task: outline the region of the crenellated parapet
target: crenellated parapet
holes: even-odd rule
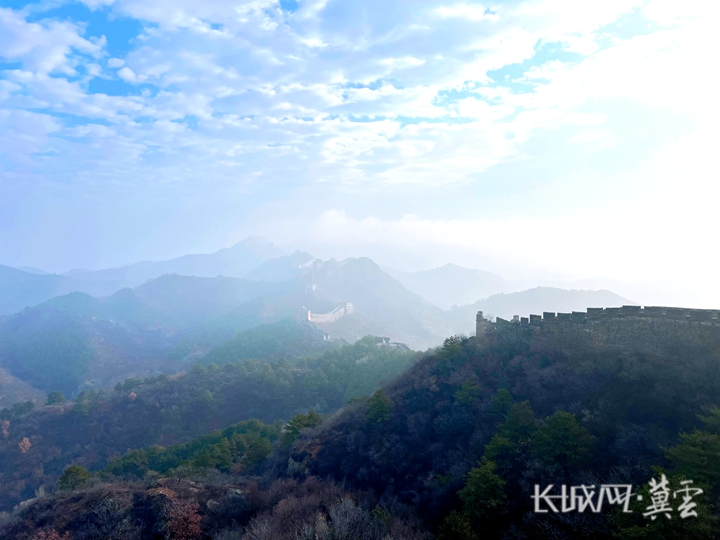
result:
[[[354,312],[353,303],[347,302],[331,311],[330,313],[321,313],[323,314],[314,313],[309,310],[307,312],[307,320],[313,323],[324,324],[332,323],[345,316]]]
[[[542,316],[532,314],[527,317],[515,316],[510,322],[500,318],[496,319],[505,323],[511,323],[525,325],[542,325],[546,323],[558,323],[562,322],[581,323],[612,319],[622,319],[649,318],[657,320],[667,320],[715,325],[720,325],[720,310],[712,309],[697,309],[651,306],[644,307],[640,306],[627,305],[622,307],[602,308],[589,308],[584,312],[574,311],[570,313],[543,312]],[[483,316],[483,312],[478,312],[477,320],[483,319],[488,322]]]
[[[498,317],[495,322],[491,322],[479,312],[476,321],[476,334],[480,340],[545,340],[569,352],[583,352],[611,349],[633,350],[665,356],[678,349],[680,345],[686,350],[712,350],[720,356],[720,310],[679,308],[656,306],[635,306],[629,305],[615,308],[589,308],[583,312],[575,311],[568,313],[545,312],[541,315],[516,316],[510,321]]]

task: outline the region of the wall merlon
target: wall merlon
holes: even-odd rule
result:
[[[542,324],[542,317],[538,315],[534,315],[532,313],[529,317],[530,324],[533,325],[538,325]]]

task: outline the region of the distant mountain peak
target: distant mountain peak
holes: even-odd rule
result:
[[[17,269],[27,273],[38,275],[47,275],[50,273],[40,269],[29,266],[23,266],[21,267],[17,267]]]
[[[268,260],[286,255],[285,251],[280,248],[275,244],[266,238],[258,235],[251,235],[227,248],[230,250],[236,250],[239,248],[244,248],[263,260]]]
[[[292,254],[274,258],[265,261],[257,267],[244,276],[244,278],[253,281],[279,282],[290,281],[312,270],[311,266],[318,260],[312,255],[306,252],[297,250]]]

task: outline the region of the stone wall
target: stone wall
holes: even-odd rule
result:
[[[331,323],[336,321],[342,317],[351,313],[354,311],[352,303],[348,302],[328,313],[320,314],[312,313],[309,309],[307,315],[309,321],[315,323]]]
[[[571,354],[607,351],[638,352],[663,357],[685,356],[689,354],[720,356],[720,310],[706,310],[660,307],[624,306],[620,308],[588,308],[587,312],[555,313],[546,312],[541,315],[532,315],[508,321],[500,318],[494,323],[484,318],[482,312],[478,313],[476,321],[476,339],[487,341],[508,340],[519,340],[544,341]]]

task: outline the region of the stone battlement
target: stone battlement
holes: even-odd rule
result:
[[[486,319],[481,311],[476,314],[476,338],[482,341],[513,340],[547,341],[569,352],[580,352],[599,351],[611,349],[642,352],[662,356],[675,355],[680,348],[687,352],[712,350],[720,356],[720,310],[679,308],[652,306],[624,306],[617,308],[589,308],[584,312],[559,313],[545,312],[541,315],[516,316],[510,321],[498,317],[494,323]]]
[[[308,309],[307,316],[309,322],[316,323],[332,323],[345,316],[348,315],[354,311],[353,304],[349,302],[336,308],[332,312],[321,314],[313,313]]]
[[[538,315],[529,315],[529,317],[522,317],[516,316],[510,321],[498,317],[496,323],[492,323],[484,318],[483,312],[479,311],[476,318],[476,330],[480,330],[476,335],[484,333],[489,326],[495,324],[541,325],[548,322],[554,323],[561,322],[584,323],[591,321],[598,321],[612,319],[650,318],[660,320],[666,320],[702,323],[713,325],[720,325],[720,310],[714,309],[697,309],[651,306],[644,307],[640,306],[627,305],[622,307],[612,308],[587,308],[586,312],[575,311],[567,313],[543,312],[542,316]]]

